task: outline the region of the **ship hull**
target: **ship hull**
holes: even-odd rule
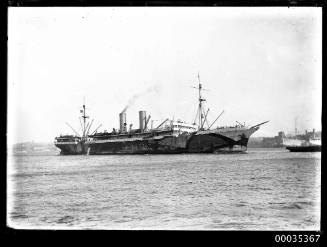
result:
[[[87,142],[86,146],[87,154],[91,155],[110,154],[167,154],[190,153],[234,153],[245,152],[247,149],[247,145],[250,135],[257,130],[255,129],[246,129],[242,130],[236,130],[224,132],[216,131],[201,131],[188,135],[181,135],[175,136],[173,135],[135,140],[126,138],[122,140],[104,140],[91,142]]]
[[[245,152],[247,149],[248,138],[244,137],[239,140],[234,140],[223,135],[214,133],[208,133],[210,134],[195,135],[191,137],[187,144],[187,149],[186,147],[187,152],[192,153],[219,153],[240,152]]]
[[[321,146],[287,146],[286,149],[287,149],[291,152],[320,152],[321,150]]]
[[[60,155],[78,155],[87,153],[85,151],[85,149],[83,143],[79,142],[80,143],[57,143],[54,145],[60,149]]]
[[[186,151],[185,146],[186,138],[176,137],[172,136],[168,136],[157,139],[152,138],[140,140],[130,140],[106,141],[98,143],[91,143],[87,144],[87,153],[91,155],[98,154],[160,154],[172,154],[185,153]]]

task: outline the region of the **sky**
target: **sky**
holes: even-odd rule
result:
[[[197,111],[198,93],[193,87],[198,85],[198,73],[204,89],[205,109],[209,108],[208,119],[210,124],[224,110],[214,126],[236,125],[236,121],[243,122],[250,126],[269,120],[252,136],[276,136],[278,131],[294,132],[295,125],[299,131],[316,129],[321,131],[322,37],[322,8],[306,7],[239,8],[215,7],[134,7],[81,7],[21,8],[9,7],[8,14],[8,115],[7,129],[8,143],[32,141],[37,142],[52,142],[59,134],[73,134],[72,130],[64,123],[68,122],[77,131],[81,131],[79,120],[81,108],[85,99],[88,114],[93,121],[92,131],[101,123],[100,131],[119,127],[119,113],[130,103],[126,111],[128,126],[131,122],[138,129],[138,110],[146,110],[155,126],[168,117],[193,122]]]

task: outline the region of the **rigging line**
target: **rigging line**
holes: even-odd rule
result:
[[[196,120],[198,115],[199,109],[198,107],[197,110],[195,118],[193,122],[195,124],[196,124]]]
[[[209,130],[209,125],[210,125],[208,121],[208,118],[206,122],[207,124]]]
[[[69,124],[66,122],[67,125],[74,131],[77,136],[79,136],[78,132]]]
[[[208,118],[207,118],[209,111],[209,107],[206,115],[206,123],[208,127],[209,130],[209,125]]]
[[[90,129],[93,123],[94,119],[92,119],[92,120],[87,130],[86,136],[87,135],[88,136]]]
[[[91,122],[88,122],[85,128],[85,135],[86,137],[87,130],[90,123]]]
[[[102,126],[102,124],[100,124],[92,133],[91,135],[93,135],[98,129],[98,128]]]
[[[157,129],[163,125],[163,124],[169,120],[169,118],[166,119],[159,125],[154,129]]]
[[[213,125],[224,112],[224,109],[220,114],[210,126],[209,128],[211,128]]]
[[[202,129],[205,122],[208,124],[207,121],[207,117],[209,110],[209,109],[208,107],[206,114],[204,109],[203,108],[203,113],[205,113],[204,116],[205,114],[204,120],[201,127]]]
[[[208,116],[207,118],[207,122],[206,120],[208,128],[209,130],[210,123],[209,125]],[[208,115],[209,117],[209,114]]]
[[[81,117],[79,117],[79,120],[81,128],[81,132],[83,132],[83,125],[82,127]]]

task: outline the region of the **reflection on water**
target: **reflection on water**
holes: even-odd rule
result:
[[[282,149],[249,149],[246,154],[230,154],[226,155],[208,154],[159,155],[71,156],[19,156],[9,157],[8,168],[8,220],[11,227],[23,228],[116,229],[192,229],[275,230],[320,230],[320,180],[321,162],[320,153],[292,153]]]

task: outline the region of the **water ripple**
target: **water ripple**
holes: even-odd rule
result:
[[[13,189],[8,192],[8,197],[13,203],[9,207],[9,216],[12,224],[18,228],[26,226],[37,228],[61,227],[89,229],[187,229],[282,230],[291,230],[320,229],[320,157],[310,153],[297,154],[281,150],[257,149],[250,149],[247,154],[221,155],[188,154],[182,155],[157,155],[73,156],[16,156],[8,181]]]

